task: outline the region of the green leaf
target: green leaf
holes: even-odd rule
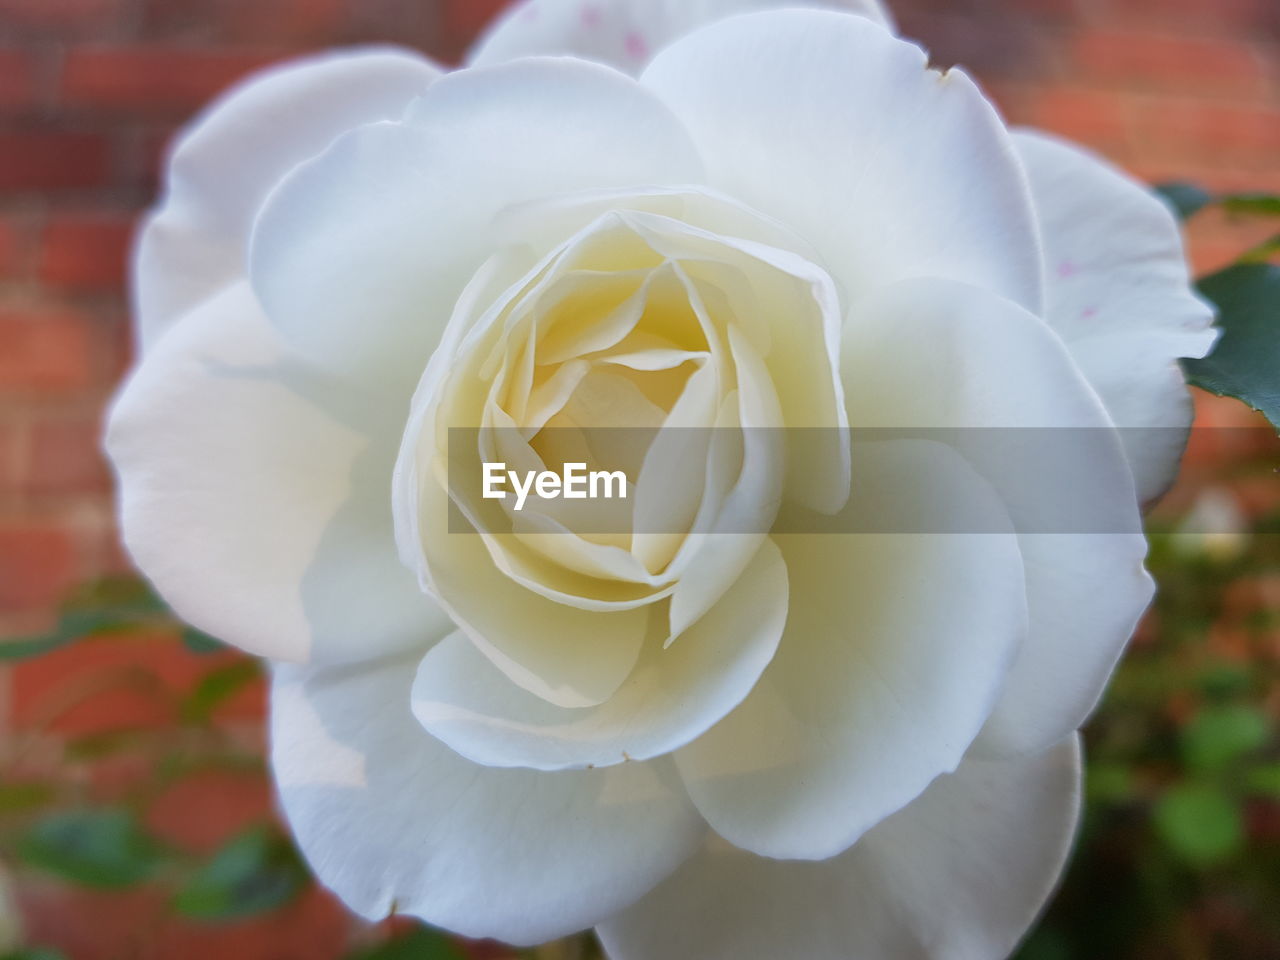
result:
[[[1209,706],[1199,711],[1182,732],[1181,736],[1183,757],[1188,767],[1195,772],[1210,773],[1220,771],[1241,757],[1263,747],[1269,739],[1270,725],[1267,716],[1259,710],[1241,705]]]
[[[261,668],[257,660],[241,659],[227,665],[211,671],[203,677],[181,706],[182,718],[189,723],[205,723],[218,706],[229,699],[260,676]]]
[[[1268,264],[1237,265],[1207,278],[1200,283],[1200,292],[1218,306],[1223,336],[1210,356],[1203,360],[1186,360],[1183,364],[1191,383],[1215,394],[1237,398],[1263,414],[1280,430],[1280,267]]]
[[[38,822],[19,844],[19,855],[26,862],[86,886],[105,888],[126,887],[142,881],[152,872],[159,855],[159,847],[141,828],[129,811],[108,809],[65,812],[52,815]]]
[[[1131,769],[1123,764],[1115,763],[1094,763],[1089,766],[1085,780],[1085,785],[1090,802],[1120,803],[1132,799],[1136,792]]]
[[[20,660],[42,655],[94,634],[122,630],[164,614],[166,609],[146,583],[134,577],[114,577],[91,582],[76,589],[62,605],[62,613],[56,627],[46,635],[0,643],[0,660]]]
[[[96,760],[128,750],[136,749],[150,732],[136,729],[122,729],[87,734],[67,741],[64,748],[64,759],[70,762],[83,762]]]
[[[1016,960],[1072,960],[1072,951],[1060,933],[1041,927],[1032,933],[1016,954]]]
[[[1280,195],[1255,192],[1247,192],[1215,196],[1196,184],[1182,181],[1175,181],[1158,185],[1154,188],[1156,193],[1170,206],[1178,217],[1185,221],[1208,206],[1219,205],[1229,213],[1254,216],[1280,216]]]
[[[1155,186],[1155,191],[1173,210],[1180,219],[1186,220],[1213,202],[1213,197],[1201,187],[1187,182],[1171,182]]]
[[[1218,864],[1239,852],[1243,845],[1244,831],[1239,806],[1217,787],[1201,784],[1183,784],[1170,789],[1161,799],[1154,812],[1154,826],[1168,848],[1187,862],[1202,867]]]
[[[1257,767],[1249,771],[1245,777],[1245,789],[1250,793],[1264,796],[1280,800],[1280,764],[1270,764]]]
[[[1238,262],[1243,263],[1265,263],[1280,254],[1280,234],[1277,234],[1241,255]]]
[[[56,788],[51,784],[36,782],[0,783],[0,814],[26,811],[46,806],[57,794]]]
[[[0,660],[21,660],[43,655],[70,644],[84,637],[115,625],[117,621],[105,611],[73,610],[63,613],[54,629],[44,636],[0,642]]]
[[[193,628],[188,627],[183,629],[181,637],[182,641],[189,651],[197,655],[206,656],[225,651],[227,647],[219,641]]]
[[[1262,193],[1241,193],[1224,196],[1220,201],[1223,208],[1230,213],[1260,216],[1280,216],[1280,195],[1274,195]]]
[[[421,926],[405,935],[397,937],[369,950],[351,954],[346,960],[466,960],[466,955],[452,941],[448,936],[429,927]]]
[[[270,827],[259,827],[237,837],[221,849],[191,879],[175,898],[174,905],[179,912],[191,918],[209,921],[236,920],[272,910],[293,900],[309,883],[308,872],[291,844]]]
[[[1250,685],[1252,673],[1248,666],[1238,664],[1215,662],[1207,666],[1198,676],[1198,685],[1207,696],[1221,698],[1239,694],[1247,690]]]
[[[59,630],[46,636],[13,640],[0,641],[0,661],[18,661],[40,656],[53,651],[74,641],[76,637],[62,634]]]
[[[22,948],[12,952],[0,955],[0,960],[66,960],[65,954],[51,948],[35,947]]]
[[[112,577],[91,582],[78,588],[63,604],[61,617],[55,628],[45,635],[0,642],[0,661],[26,659],[48,653],[87,636],[153,626],[173,626],[174,615],[145,581],[136,577]],[[192,653],[204,655],[225,651],[226,646],[194,628],[184,627],[181,634],[182,641]]]
[[[146,582],[135,576],[114,576],[91,581],[78,587],[64,603],[63,609],[67,611],[84,611],[110,614],[117,619],[137,619],[149,616],[167,614],[167,607]]]

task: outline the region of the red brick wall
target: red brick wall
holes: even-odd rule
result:
[[[337,44],[386,40],[411,45],[444,60],[454,60],[502,0],[0,0],[0,637],[45,627],[57,598],[72,584],[123,567],[113,525],[109,479],[95,442],[103,405],[128,363],[129,339],[122,278],[133,221],[155,194],[157,162],[167,137],[208,97],[247,71],[282,56]],[[903,0],[894,6],[905,33],[923,40],[940,64],[966,63],[1016,123],[1037,125],[1080,140],[1149,179],[1185,178],[1223,189],[1280,189],[1280,3],[1275,0]],[[0,666],[0,740],[7,724],[28,727],[41,695],[111,663],[146,661],[174,688],[191,685],[193,666],[181,653],[148,653],[146,645],[91,645],[21,668],[20,690],[3,693],[13,671]],[[1214,268],[1263,236],[1267,226],[1206,215],[1191,230],[1193,258],[1202,269]],[[262,810],[267,801],[256,784],[245,801],[233,785],[203,794],[222,798],[228,809]],[[166,722],[123,701],[89,722]],[[313,920],[304,912],[295,926],[313,932],[343,928],[341,919]],[[211,956],[250,956],[231,941],[221,942]],[[237,716],[253,728],[260,706],[251,701]],[[198,814],[189,815],[187,835],[198,828]],[[1234,408],[1219,407],[1217,417],[1235,418]],[[53,930],[61,911],[43,913]]]
[[[160,148],[174,129],[211,95],[251,68],[289,54],[336,44],[394,40],[452,60],[501,1],[484,0],[0,0],[0,630],[10,633],[40,626],[51,599],[70,583],[117,565],[108,478],[93,441],[104,401],[127,363],[128,337],[122,277],[133,220],[153,197]],[[1280,189],[1280,5],[1271,0],[904,0],[895,7],[905,33],[923,40],[940,63],[964,63],[986,84],[1014,122],[1041,126],[1077,138],[1149,179],[1192,178],[1214,187]],[[1266,224],[1232,224],[1210,214],[1192,229],[1194,259],[1205,269],[1222,263],[1264,231]]]

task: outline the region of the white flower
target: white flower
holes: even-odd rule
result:
[[[1005,956],[1025,931],[1059,875],[1077,817],[1080,727],[1151,595],[1138,509],[1170,482],[1191,410],[1175,357],[1204,355],[1213,341],[1210,312],[1191,294],[1175,221],[1141,186],[1075,147],[1006,126],[965,73],[929,71],[924,53],[892,35],[871,0],[723,18],[777,5],[766,0],[536,0],[516,7],[479,46],[475,67],[447,75],[410,54],[377,49],[301,62],[260,76],[219,102],[177,145],[163,202],[140,236],[134,288],[142,359],[112,413],[109,437],[129,550],[177,611],[198,627],[273,660],[272,759],[285,812],[318,877],[365,917],[399,910],[466,935],[531,944],[595,925],[614,960],[743,960]],[[508,426],[484,457],[524,468],[577,459],[539,429],[717,427],[716,431],[658,432],[651,449],[621,449],[632,494],[605,534],[590,534],[543,502],[516,514],[449,488],[449,429]],[[1078,428],[1102,440],[1073,470],[1110,532],[1039,532],[1021,489],[963,428]],[[793,506],[873,523],[883,512],[982,511],[979,532],[783,533],[773,515]],[[947,427],[952,439],[874,440],[858,430]],[[450,531],[450,501],[482,535]],[[815,443],[759,440],[814,426]]]

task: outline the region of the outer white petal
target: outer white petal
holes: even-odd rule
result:
[[[219,99],[178,141],[169,161],[164,199],[139,235],[134,266],[134,304],[140,342],[148,349],[163,331],[202,301],[245,275],[248,239],[254,219],[272,188],[296,165],[320,153],[341,134],[359,125],[395,118],[442,73],[415,53],[385,47],[331,53],[300,59],[256,74]]]
[[[681,39],[661,53],[643,74],[641,83],[658,93],[686,124],[706,164],[708,184],[785,223],[818,250],[824,266],[852,299],[881,284],[912,276],[946,276],[990,289],[1038,313],[1042,307],[1041,264],[1029,189],[1011,140],[996,112],[964,73],[928,70],[926,54],[867,19],[814,10],[787,10],[731,18]]]
[[[1068,854],[1079,810],[1080,756],[1075,736],[1047,754],[1005,763],[968,761],[953,775],[940,779],[916,802],[874,829],[846,854],[821,863],[778,862],[755,857],[714,842],[637,905],[598,928],[611,960],[802,958],[812,960],[1002,960],[1010,954],[1051,893]]]
[[[410,914],[470,937],[492,937],[518,944],[538,943],[582,929],[626,907],[668,874],[696,848],[705,830],[666,762],[628,764],[600,771],[541,773],[484,768],[465,760],[424,731],[409,711],[416,657],[339,669],[279,669],[272,690],[273,765],[284,810],[304,854],[319,878],[357,912],[372,920],[394,912]]]
[[[395,546],[389,495],[398,426],[374,395],[315,373],[284,350],[243,282],[205,302],[155,345],[132,376],[112,410],[106,445],[117,472],[124,539],[134,559],[184,621],[252,653],[287,660],[353,660],[427,645],[453,628],[450,620],[419,589],[413,575],[400,564]]]
[[[618,691],[600,707],[574,710],[555,706],[517,687],[490,664],[462,634],[455,634],[431,650],[421,664],[414,690],[414,713],[427,730],[470,759],[491,766],[520,766],[546,770],[592,766],[601,767],[664,755],[696,738],[746,697],[775,652],[788,611],[786,567],[776,547],[766,539],[753,562],[715,606],[673,645],[664,648],[662,629],[652,632],[636,669]]]
[[[676,755],[692,799],[714,829],[737,847],[776,858],[823,859],[844,851],[868,829],[912,801],[938,776],[954,770],[989,716],[1027,627],[1022,567],[1014,535],[995,533],[883,534],[816,533],[775,536],[786,560],[791,589],[789,618],[777,654],[753,691],[733,713]],[[990,489],[957,454],[939,443],[861,444],[854,452],[853,507],[874,517],[887,509],[909,514],[963,499],[968,511],[988,511],[990,531],[1004,512]]]
[[[1085,723],[1101,699],[1112,672],[1154,594],[1154,583],[1143,567],[1146,545],[1140,534],[1026,534],[1019,536],[1026,572],[1031,625],[1028,641],[1014,666],[1001,699],[974,748],[976,754],[992,757],[1023,755],[1040,752],[1065,730]]]
[[[1148,503],[1159,497],[1173,481],[1193,416],[1191,399],[1176,359],[1205,357],[1215,341],[1212,308],[1193,293],[1179,228],[1173,214],[1145,187],[1095,155],[1041,133],[1019,132],[1014,138],[1027,169],[1042,230],[1047,282],[1047,319],[1064,340],[1122,433],[1141,501]]]
[[[905,427],[952,431],[951,441],[1002,495],[1020,532],[1030,616],[1030,634],[982,742],[1001,752],[1032,752],[1045,749],[1080,726],[1096,704],[1115,663],[1152,595],[1152,584],[1141,565],[1147,551],[1132,482],[1120,444],[1101,405],[1060,340],[1038,318],[981,290],[945,281],[922,279],[901,284],[855,306],[846,333],[844,375],[851,425],[865,429]]]
[[[411,107],[404,123],[371,125],[341,138],[326,154],[298,168],[272,196],[256,226],[251,254],[250,277],[271,321],[305,354],[334,369],[376,372],[390,388],[411,390],[441,336],[462,290],[493,250],[494,217],[510,205],[573,191],[651,183],[697,182],[701,176],[701,163],[680,124],[657,98],[631,80],[602,66],[567,60],[527,60],[487,70],[464,71],[444,77]]]
[[[571,55],[611,65],[628,72],[639,73],[658,50],[698,27],[732,15],[784,7],[823,7],[866,16],[892,29],[890,14],[880,0],[527,0],[515,4],[489,28],[468,57],[472,65],[483,66],[531,55]]]

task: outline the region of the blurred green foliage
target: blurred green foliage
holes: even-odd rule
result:
[[[1063,886],[1043,921],[1018,954],[1018,960],[1275,960],[1280,954],[1280,748],[1275,717],[1280,700],[1280,612],[1268,598],[1280,582],[1280,513],[1265,516],[1224,551],[1194,535],[1154,530],[1149,565],[1161,588],[1146,626],[1119,667],[1101,707],[1086,729],[1086,810],[1077,849]]]
[[[19,858],[26,864],[52,872],[81,885],[102,888],[126,887],[142,882],[150,876],[160,857],[160,846],[147,835],[131,811],[124,809],[86,809],[54,813],[37,820],[29,829],[18,845]]]
[[[466,960],[465,955],[459,947],[447,938],[437,932],[424,927],[420,927],[401,936],[391,939],[386,942],[352,955],[348,960]]]
[[[275,831],[265,827],[256,827],[230,841],[190,877],[174,899],[174,909],[185,917],[209,921],[231,921],[269,911],[291,902],[309,883],[309,872],[291,842]]]
[[[173,628],[175,621],[164,603],[144,580],[129,575],[103,578],[83,586],[64,602],[56,628],[44,635],[0,642],[0,661],[16,661],[51,652],[85,638],[156,626]],[[221,643],[190,627],[181,627],[183,641],[192,652],[207,654],[227,649]]]

